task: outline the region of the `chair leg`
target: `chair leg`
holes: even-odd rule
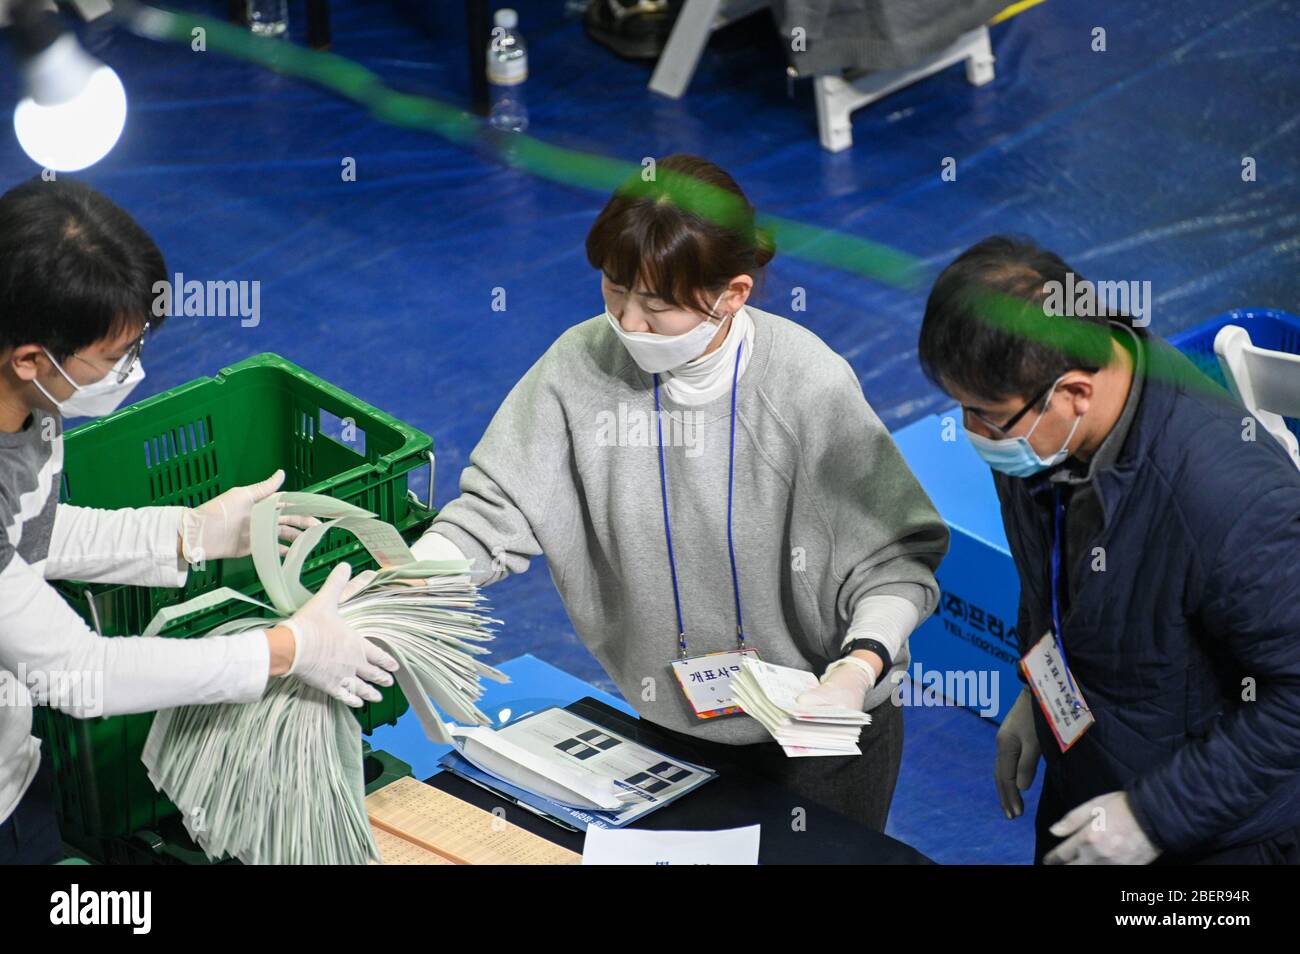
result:
[[[823,147],[829,151],[840,151],[852,145],[851,113],[898,90],[959,62],[965,61],[968,81],[975,85],[983,85],[994,79],[994,60],[987,27],[980,27],[961,36],[947,48],[906,69],[871,72],[851,79],[834,76],[818,76],[814,81],[814,96],[817,112],[819,138]]]
[[[972,85],[981,86],[991,82],[995,77],[995,58],[992,51],[991,44],[987,27],[983,27],[978,31],[978,35],[972,41],[966,61],[966,73],[968,82]]]
[[[851,112],[853,103],[857,99],[851,86],[839,76],[815,76],[813,83],[819,138],[822,147],[828,151],[837,152],[849,148],[852,144]]]
[[[722,0],[686,0],[670,33],[669,38],[656,64],[649,85],[653,92],[676,99],[684,95],[712,31]]]
[[[490,95],[487,79],[487,47],[491,37],[488,0],[465,0],[465,7],[470,98],[471,110],[478,115],[487,116],[490,111]]]
[[[332,43],[329,5],[327,0],[307,0],[307,43],[312,49],[323,50],[329,49]]]

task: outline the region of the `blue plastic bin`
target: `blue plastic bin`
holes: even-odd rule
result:
[[[1214,349],[1214,341],[1218,331],[1229,324],[1245,328],[1254,345],[1261,348],[1300,355],[1300,317],[1280,310],[1243,308],[1229,311],[1195,327],[1179,333],[1169,338],[1169,342],[1182,351],[1208,376],[1217,383],[1226,387],[1226,383]],[[1300,439],[1300,420],[1285,417],[1288,428]]]

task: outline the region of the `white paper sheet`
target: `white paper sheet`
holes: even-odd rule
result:
[[[587,865],[688,865],[710,864],[757,865],[761,826],[753,825],[739,828],[711,831],[662,831],[635,829],[611,829],[589,828],[585,839],[582,864]]]

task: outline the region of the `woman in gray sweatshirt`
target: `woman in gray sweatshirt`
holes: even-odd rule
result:
[[[948,548],[948,531],[867,401],[852,368],[809,330],[747,304],[755,279],[774,252],[742,191],[727,173],[701,158],[673,155],[659,162],[649,182],[638,176],[614,193],[586,239],[588,259],[599,272],[607,311],[566,330],[507,395],[460,477],[461,496],[447,504],[414,550],[421,559],[469,558],[482,584],[525,570],[531,557],[544,554],[575,631],[642,717],[689,741],[706,762],[741,764],[780,783],[798,795],[883,830],[902,754],[902,715],[889,696],[910,661],[906,638],[933,609],[939,592],[933,573]],[[699,718],[671,670],[674,660],[743,647],[770,663],[825,674],[811,697],[871,711],[858,756],[790,758],[756,720],[744,714]]]

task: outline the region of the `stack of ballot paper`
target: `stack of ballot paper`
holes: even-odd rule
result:
[[[452,730],[459,752],[467,761],[495,777],[511,781],[560,805],[591,810],[618,811],[643,801],[644,797],[640,791],[627,785],[620,786],[616,780],[587,770],[588,766],[567,765],[553,752],[537,753],[515,742],[505,734],[484,726],[457,727]]]
[[[782,746],[788,756],[795,757],[862,754],[858,744],[861,728],[871,722],[870,714],[845,708],[799,706],[794,701],[802,692],[816,687],[819,681],[813,673],[792,668],[774,665],[752,658],[745,658],[741,670],[731,681],[732,696],[744,712],[759,721]]]
[[[380,856],[366,812],[360,726],[346,705],[297,679],[271,679],[262,698],[254,703],[193,705],[162,711],[156,716],[141,757],[150,779],[180,809],[186,829],[211,859],[229,855],[247,863],[364,863]],[[430,741],[449,744],[454,740],[436,705],[456,720],[482,726],[492,721],[475,705],[482,693],[481,677],[507,682],[507,676],[480,660],[492,635],[481,595],[469,579],[469,561],[416,561],[396,529],[351,504],[312,494],[280,493],[254,506],[250,530],[255,568],[271,602],[269,606],[231,589],[216,590],[160,612],[143,635],[154,635],[172,619],[228,599],[243,600],[268,614],[219,624],[208,636],[265,628],[289,616],[312,596],[299,577],[307,555],[332,528],[351,531],[385,567],[339,606],[339,614],[361,635],[387,650],[400,665],[393,675]],[[325,518],[298,536],[280,562],[276,527],[279,513]]]

